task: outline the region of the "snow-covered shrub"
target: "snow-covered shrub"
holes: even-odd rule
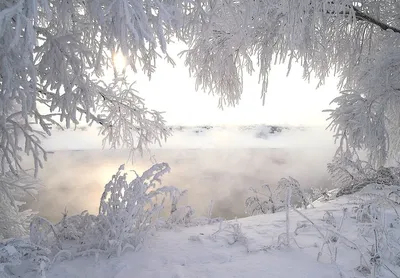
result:
[[[363,188],[356,200],[352,218],[356,221],[358,236],[363,240],[362,244],[364,256],[368,258],[369,264],[363,264],[360,270],[370,272],[372,277],[378,277],[383,271],[387,271],[393,273],[395,267],[400,268],[399,260],[400,256],[400,235],[398,232],[400,228],[400,205],[392,199],[392,195],[397,189],[392,186],[382,185],[377,189],[375,184],[371,184]]]
[[[261,189],[267,192],[263,192],[253,188],[250,189],[254,195],[247,198],[245,202],[246,213],[250,215],[254,215],[271,213],[275,213],[284,209],[283,201],[278,199],[275,191],[272,191],[269,185],[265,183]]]
[[[93,249],[103,250],[108,253],[114,253],[118,255],[127,248],[136,250],[141,247],[149,232],[153,229],[156,218],[158,218],[164,206],[164,201],[168,194],[174,195],[177,190],[173,187],[158,187],[161,183],[161,177],[171,170],[167,163],[160,163],[154,165],[140,176],[136,174],[136,178],[129,182],[127,180],[127,174],[123,172],[124,166],[122,165],[117,172],[106,185],[100,201],[99,214],[94,218],[88,219],[88,215],[83,215],[80,220],[73,221],[79,225],[83,225],[86,230],[82,238],[83,243],[78,250],[82,251]],[[89,224],[85,223],[85,217],[88,222]],[[65,218],[64,224],[68,222]],[[71,227],[76,228],[76,224]]]
[[[244,245],[245,246],[247,251],[249,251],[248,246],[248,240],[247,236],[243,233],[242,227],[240,223],[236,221],[228,221],[230,222],[221,221],[219,225],[219,227],[217,231],[210,235],[210,238],[215,241],[219,238],[221,238],[225,239],[228,244],[232,245],[236,243],[240,243]]]
[[[56,230],[58,235],[61,240],[72,240],[81,241],[85,234],[85,233],[94,222],[96,216],[90,215],[87,211],[83,211],[82,213],[78,215],[68,216],[68,211],[64,211],[62,220],[56,225]]]
[[[341,189],[337,192],[337,196],[352,194],[359,191],[370,184],[375,184],[378,188],[383,185],[394,186],[400,186],[400,167],[380,167],[376,169],[369,163],[358,158],[358,156],[341,156],[335,158],[333,162],[328,164],[328,171],[334,186]]]
[[[331,263],[336,265],[337,259],[341,256],[340,252],[347,250],[352,252],[355,251],[360,255],[360,263],[353,267],[365,276],[376,277],[387,274],[396,277],[400,277],[395,273],[399,271],[400,237],[399,230],[400,226],[399,205],[391,200],[390,195],[395,187],[382,185],[378,190],[375,183],[366,186],[359,192],[352,196],[356,200],[350,203],[354,205],[352,210],[344,209],[340,220],[334,215],[334,211],[327,211],[322,218],[323,224],[319,225],[306,216],[303,212],[294,208],[293,209],[313,226],[318,232],[322,241],[317,257],[318,261],[327,255]],[[297,231],[302,227],[298,227],[295,234],[298,235]]]
[[[167,163],[160,163],[154,165],[140,176],[135,173],[136,177],[129,183],[123,164],[106,185],[100,200],[99,212],[97,216],[89,215],[86,211],[79,215],[68,216],[66,211],[62,220],[54,227],[48,224],[44,219],[38,218],[42,221],[37,225],[31,226],[37,243],[45,244],[55,240],[72,241],[77,250],[71,250],[72,257],[94,253],[102,253],[119,255],[127,248],[134,250],[140,249],[148,235],[160,221],[161,213],[165,208],[165,202],[167,198],[171,199],[171,214],[167,221],[170,225],[183,223],[190,221],[191,211],[185,207],[180,209],[176,204],[183,193],[173,186],[161,186],[161,177],[171,170]]]
[[[219,223],[223,222],[225,219],[220,217],[212,217],[214,205],[214,201],[212,200],[211,200],[208,208],[208,212],[207,216],[200,216],[194,217],[192,218],[190,223],[188,224],[191,226],[210,225],[212,224]]]
[[[33,219],[30,225],[30,233],[29,237],[32,244],[43,247],[47,248],[54,252],[54,254],[63,249],[62,247],[59,236],[54,226],[51,222],[46,219],[42,217],[37,216],[33,218]]]
[[[313,201],[320,197],[323,193],[321,195],[313,194],[313,192],[307,192],[301,188],[300,183],[295,179],[291,177],[286,178],[282,178],[278,183],[278,184],[273,191],[270,186],[266,184],[267,185],[262,186],[262,191],[252,188],[250,190],[254,195],[247,198],[245,202],[246,212],[250,215],[266,214],[270,213],[274,213],[285,210],[286,204],[287,189],[290,187],[291,188],[290,201],[290,206],[302,207],[307,208],[311,206]]]
[[[315,188],[313,187],[308,190],[308,195],[310,199],[310,200],[315,201],[315,200],[324,201],[328,201],[334,198],[332,191],[331,191],[327,188]]]
[[[285,197],[287,193],[287,189],[290,188],[291,190],[291,203],[293,199],[293,203],[290,204],[298,207],[302,207],[306,209],[310,206],[312,206],[312,202],[315,201],[311,199],[311,195],[304,191],[301,187],[300,183],[295,179],[291,177],[287,177],[289,178],[283,178],[278,182],[278,186],[277,189],[280,194],[281,195],[285,195]]]
[[[38,185],[35,179],[30,176],[25,172],[21,171],[18,176],[15,175],[11,172],[7,172],[3,175],[0,175],[0,240],[13,237],[19,237],[27,234],[29,230],[29,224],[35,214],[32,210],[25,208],[24,206],[28,197],[34,198],[37,192]]]
[[[45,271],[51,263],[49,256],[51,252],[47,249],[39,246],[32,243],[26,239],[11,239],[1,242],[0,243],[0,277],[23,277],[18,275],[20,273],[24,273],[28,271],[37,271],[40,277],[45,277]]]
[[[30,225],[31,230],[30,235],[31,242],[51,250],[51,256],[54,261],[60,258],[72,258],[77,256],[103,253],[109,256],[114,254],[119,255],[126,249],[138,250],[143,244],[149,234],[153,232],[155,228],[171,228],[176,225],[197,225],[215,223],[216,219],[207,218],[207,220],[192,218],[195,212],[190,206],[178,206],[179,199],[187,192],[171,186],[162,186],[161,177],[171,169],[165,162],[154,165],[140,176],[135,173],[136,177],[131,181],[127,181],[128,177],[123,164],[105,186],[104,191],[101,197],[98,215],[90,215],[86,211],[78,215],[68,216],[67,210],[60,222],[54,226],[44,218],[36,217]],[[167,217],[161,217],[166,208],[171,208]],[[170,200],[170,205],[167,200]]]
[[[224,219],[219,217],[213,218],[212,215],[212,211],[214,203],[215,202],[211,201],[208,210],[208,216],[196,216],[195,211],[191,206],[180,206],[178,205],[180,198],[186,194],[188,190],[180,191],[176,188],[168,188],[171,201],[171,206],[170,215],[166,218],[159,218],[157,221],[157,228],[165,228],[170,229],[176,226],[183,226],[188,227],[206,225],[217,223],[224,221]]]
[[[190,206],[179,206],[178,204],[181,198],[182,197],[187,194],[187,190],[181,191],[174,187],[163,187],[160,191],[164,191],[170,197],[171,201],[170,216],[164,221],[164,227],[170,228],[175,225],[184,225],[186,226],[190,224],[195,213],[194,209]]]
[[[356,201],[356,205],[353,211],[353,218],[358,222],[358,230],[360,234],[367,242],[371,252],[371,247],[374,246],[374,253],[376,256],[378,251],[382,261],[386,260],[395,265],[400,253],[400,238],[394,233],[400,226],[400,206],[392,201],[389,197],[393,187],[386,186],[379,190],[376,190],[372,185],[360,192],[359,198]]]

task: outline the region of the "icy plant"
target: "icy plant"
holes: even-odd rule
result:
[[[248,242],[248,240],[245,234],[243,233],[241,224],[236,220],[237,221],[231,221],[227,222],[223,221],[220,222],[218,230],[211,235],[210,236],[211,239],[215,241],[219,238],[221,238],[225,239],[228,244],[231,245],[236,244],[234,243],[239,243],[243,244],[246,248],[247,252],[249,251]]]
[[[31,242],[32,243],[39,246],[45,247],[52,250],[56,253],[62,249],[62,247],[59,236],[55,228],[51,222],[44,218],[37,216],[33,218],[33,219],[30,225],[30,233],[29,237]]]
[[[286,223],[286,230],[285,234],[286,238],[285,244],[290,247],[290,210],[292,206],[291,202],[292,198],[293,188],[297,186],[298,182],[297,181],[290,177],[288,178],[290,179],[282,178],[278,183],[278,187],[279,189],[284,191],[286,196],[285,197],[285,203]]]
[[[61,221],[54,226],[46,220],[39,217],[35,218],[31,225],[31,241],[41,246],[45,246],[53,250],[52,254],[53,260],[73,258],[77,256],[105,254],[109,256],[114,255],[120,256],[126,249],[139,250],[143,245],[147,237],[157,228],[171,228],[177,225],[187,226],[214,223],[220,219],[201,219],[193,218],[194,210],[188,206],[179,206],[179,200],[186,192],[171,186],[165,186],[161,184],[161,177],[171,170],[167,163],[159,163],[154,165],[140,176],[135,172],[136,177],[129,182],[123,164],[105,187],[100,202],[99,212],[96,216],[83,212],[79,215],[68,216],[66,210]],[[161,216],[169,207],[169,214],[165,217]],[[63,249],[65,241],[71,248]]]
[[[273,213],[281,211],[285,211],[286,215],[286,232],[280,235],[278,239],[279,243],[289,246],[291,240],[290,231],[290,212],[291,208],[302,207],[305,209],[312,206],[313,199],[311,194],[306,193],[301,187],[300,183],[295,179],[291,177],[283,178],[278,182],[276,189],[272,191],[269,185],[265,185],[262,187],[266,189],[267,194],[251,188],[251,190],[255,195],[247,198],[245,202],[246,212],[251,215]]]
[[[328,246],[331,257],[331,261],[332,263],[336,263],[338,251],[338,247],[337,247],[341,239],[340,234],[343,227],[343,224],[347,216],[347,208],[343,209],[343,214],[341,218],[340,222],[337,226],[336,220],[333,215],[333,214],[328,211],[325,214],[323,220],[328,226],[328,227],[331,226],[331,229],[327,229],[325,234],[324,241],[318,254],[318,256],[317,260],[319,260],[323,252],[323,247]]]
[[[123,173],[124,167],[123,165],[106,185],[100,201],[99,213],[88,228],[83,238],[83,244],[80,250],[96,249],[103,250],[110,254],[115,253],[119,256],[127,247],[135,250],[139,249],[154,225],[155,219],[163,208],[164,201],[168,193],[174,194],[175,188],[171,187],[161,187],[161,177],[166,173],[170,171],[168,164],[164,163],[154,165],[140,176],[136,175],[136,178],[128,183],[126,173]]]
[[[150,77],[155,68],[156,58],[163,52],[167,58],[166,45],[171,34],[176,34],[185,7],[184,2],[170,1],[105,0],[95,1],[72,1],[38,0],[21,1],[7,0],[0,3],[0,45],[2,61],[0,66],[1,102],[1,168],[16,173],[20,168],[21,152],[32,154],[36,170],[42,166],[41,159],[45,157],[45,151],[42,147],[40,137],[51,134],[51,127],[61,122],[68,128],[83,121],[90,123],[95,122],[99,124],[106,143],[114,147],[121,145],[134,149],[141,149],[150,143],[158,143],[170,134],[165,127],[162,115],[145,107],[143,99],[137,95],[131,83],[125,80],[126,71],[116,73],[114,80],[107,83],[103,81],[107,69],[115,67],[112,56],[119,52],[126,58],[128,67],[134,71],[141,70]]]
[[[399,266],[400,243],[398,229],[398,224],[399,216],[398,212],[399,206],[390,199],[390,193],[394,191],[394,186],[380,185],[379,189],[376,188],[376,184],[369,184],[359,193],[356,196],[353,210],[343,209],[342,215],[339,222],[332,211],[326,211],[322,219],[324,225],[318,225],[297,208],[291,208],[311,224],[318,232],[322,241],[317,257],[320,261],[327,252],[331,263],[337,266],[337,259],[341,257],[340,252],[355,250],[360,257],[360,262],[356,269],[365,275],[372,277],[389,274],[395,277],[400,277],[396,273]],[[298,235],[298,230],[302,228],[300,225],[294,234]],[[345,235],[350,233],[351,238]]]
[[[30,241],[34,244],[45,247],[52,250],[52,259],[57,260],[63,258],[72,258],[77,256],[97,254],[102,253],[110,256],[114,254],[118,256],[128,248],[134,250],[140,249],[149,234],[153,231],[161,212],[164,208],[166,198],[171,198],[173,206],[178,202],[176,198],[182,194],[177,188],[169,186],[162,186],[161,177],[171,169],[165,162],[154,165],[140,176],[136,174],[135,178],[129,182],[123,164],[105,187],[100,201],[99,214],[95,216],[84,212],[79,215],[68,216],[66,211],[62,220],[54,226],[44,218],[36,217],[30,225]],[[69,242],[69,248],[63,249],[64,242]],[[177,224],[185,218],[175,219]]]
[[[370,265],[369,269],[372,277],[376,277],[381,273],[382,269],[393,272],[390,265],[398,266],[398,260],[400,252],[400,241],[397,234],[395,233],[396,229],[393,222],[400,219],[398,211],[400,207],[392,202],[388,197],[393,187],[387,186],[380,190],[373,189],[370,185],[361,193],[354,211],[354,217],[358,224],[358,232],[361,238],[364,239],[364,250],[365,256],[369,257],[369,261]]]
[[[246,212],[247,214],[252,215],[262,214],[273,213],[280,211],[284,208],[283,202],[278,199],[277,192],[273,192],[268,184],[262,186],[263,192],[253,188],[250,189],[254,195],[247,198],[245,202]]]
[[[279,181],[277,187],[272,191],[270,186],[266,184],[267,185],[262,186],[262,191],[252,188],[250,190],[254,195],[248,197],[245,202],[246,212],[251,215],[274,213],[285,210],[287,201],[286,199],[287,195],[287,190],[290,183],[291,192],[291,198],[290,203],[296,206],[304,207],[306,209],[311,206],[313,201],[319,197],[320,195],[315,194],[313,195],[307,192],[302,189],[300,183],[295,179],[291,177],[287,178],[284,178]]]
[[[23,267],[25,271],[33,270],[38,272],[39,277],[45,277],[45,270],[50,266],[51,262],[49,258],[50,256],[50,250],[47,249],[34,244],[27,240],[21,239],[13,239],[1,242],[0,243],[0,277],[15,277],[14,274],[18,275],[18,273]],[[21,265],[22,261],[26,264]]]
[[[65,240],[70,240],[81,241],[86,232],[95,220],[95,215],[90,215],[87,211],[83,211],[82,213],[78,215],[68,216],[67,210],[64,211],[62,220],[56,225],[56,230],[58,235],[60,239]]]
[[[312,188],[314,187],[310,188],[309,193],[310,204],[312,204],[313,201],[317,200],[324,201],[328,201],[332,199],[333,197],[331,192],[326,188]]]
[[[180,191],[178,188],[172,187],[163,187],[162,191],[168,196],[171,201],[171,206],[169,216],[165,221],[161,221],[158,226],[162,226],[166,227],[171,228],[176,225],[184,225],[186,226],[190,224],[195,213],[194,209],[190,206],[179,206],[179,202],[181,198],[187,194],[187,190]]]
[[[0,240],[5,238],[25,236],[28,232],[30,223],[35,213],[32,210],[24,208],[27,198],[34,198],[37,193],[38,185],[36,180],[26,173],[22,172],[17,176],[10,172],[8,172],[3,175],[0,175]]]
[[[400,185],[400,168],[396,167],[382,167],[377,168],[370,164],[369,162],[361,160],[357,155],[344,155],[346,156],[336,157],[332,162],[328,164],[328,171],[334,186],[340,189],[336,195],[338,196],[350,194],[357,192],[371,184],[375,184],[378,188],[383,185],[396,187]]]
[[[221,222],[225,219],[219,217],[215,218],[212,217],[212,211],[214,203],[213,201],[210,202],[207,216],[197,216],[194,209],[190,206],[179,206],[179,201],[181,197],[187,194],[187,190],[181,191],[174,187],[171,191],[169,188],[169,196],[171,200],[171,208],[170,215],[166,219],[160,218],[158,219],[157,228],[166,228],[170,229],[174,227],[181,226],[190,227],[188,226],[193,226],[208,225]]]

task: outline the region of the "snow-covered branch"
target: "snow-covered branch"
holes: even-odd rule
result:
[[[105,142],[113,147],[120,146],[141,150],[149,144],[159,143],[169,135],[161,113],[147,109],[142,99],[135,94],[131,84],[121,84],[125,76],[117,76],[115,81],[110,84],[102,81],[107,69],[113,67],[112,55],[117,52],[121,52],[131,69],[136,72],[138,66],[150,77],[154,71],[157,57],[166,52],[166,45],[170,37],[176,33],[181,24],[181,18],[187,5],[186,1],[147,1],[129,0],[73,1],[33,0],[21,1],[8,0],[0,2],[0,83],[1,87],[0,100],[0,152],[2,172],[12,171],[16,174],[22,169],[20,163],[22,153],[33,153],[34,165],[36,170],[42,166],[42,161],[45,157],[45,150],[41,147],[40,136],[51,134],[51,126],[64,122],[66,128],[84,121],[90,124],[94,122],[102,123],[101,133],[105,135]]]

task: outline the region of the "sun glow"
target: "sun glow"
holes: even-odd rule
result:
[[[122,71],[126,68],[127,64],[127,61],[124,55],[120,52],[117,52],[113,54],[113,65],[117,71]]]

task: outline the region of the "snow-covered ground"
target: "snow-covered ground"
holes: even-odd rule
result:
[[[133,277],[138,278],[147,277],[151,278],[228,277],[321,278],[348,277],[363,277],[355,268],[359,265],[360,259],[359,252],[347,240],[357,243],[360,241],[351,210],[351,197],[343,197],[327,202],[315,202],[315,208],[301,211],[306,215],[320,228],[327,227],[333,229],[331,225],[326,223],[326,211],[331,212],[338,224],[341,220],[344,208],[349,208],[340,233],[347,239],[338,239],[337,264],[331,264],[327,249],[323,249],[323,254],[317,262],[317,256],[324,240],[310,223],[294,211],[290,213],[291,225],[290,229],[292,240],[290,247],[278,244],[280,236],[285,232],[285,212],[275,214],[263,215],[234,220],[220,224],[191,227],[177,227],[171,230],[157,230],[148,240],[144,248],[137,252],[126,251],[121,257],[103,258],[83,257],[70,261],[65,261],[55,264],[47,274],[47,277],[70,278],[129,278]],[[229,223],[240,224],[243,235],[235,243],[233,230],[228,228]],[[400,223],[393,222],[390,230],[400,236]],[[396,277],[384,270],[379,277]],[[393,271],[400,273],[400,266]],[[22,277],[36,277],[32,274]],[[304,225],[295,232],[296,228]],[[389,222],[393,219],[388,217]]]

